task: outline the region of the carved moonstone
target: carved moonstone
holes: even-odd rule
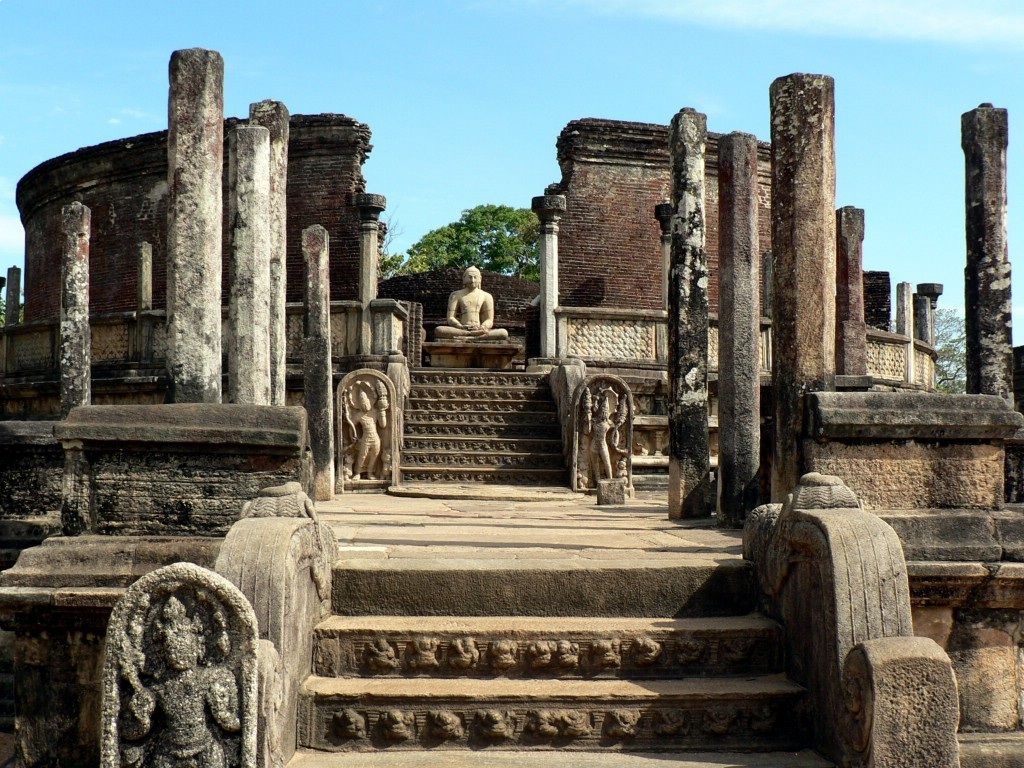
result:
[[[357,488],[378,487],[385,488],[398,483],[399,452],[401,444],[399,403],[394,383],[383,373],[371,369],[359,369],[346,375],[338,388],[336,405],[338,445],[336,480],[339,491]]]
[[[626,491],[632,494],[632,428],[634,409],[633,398],[628,386],[621,378],[606,373],[589,377],[579,384],[573,394],[571,415],[573,419],[572,486],[575,491],[595,490],[601,481],[617,480],[625,483]]]
[[[146,765],[159,766],[199,765],[209,768],[255,768],[257,748],[257,620],[245,596],[224,577],[191,563],[176,563],[148,573],[131,586],[114,606],[108,628],[103,679],[101,762],[103,768]]]

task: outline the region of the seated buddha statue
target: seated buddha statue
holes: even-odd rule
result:
[[[508,330],[494,327],[494,301],[492,295],[481,288],[481,271],[475,267],[470,267],[465,270],[463,278],[464,288],[453,292],[449,296],[446,321],[435,329],[435,337],[439,340],[453,340],[469,342],[480,341],[496,341],[508,339]]]

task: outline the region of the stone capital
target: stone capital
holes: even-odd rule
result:
[[[378,222],[381,213],[386,209],[386,198],[384,195],[368,193],[360,193],[355,195],[354,202],[359,211],[360,218],[362,222]]]
[[[532,198],[531,207],[540,219],[543,224],[557,223],[566,211],[567,205],[565,196],[556,194],[546,194],[541,196],[536,196]]]
[[[934,306],[938,299],[943,293],[944,285],[937,283],[921,283],[916,285],[916,293],[927,296]]]
[[[662,236],[667,236],[671,234],[671,221],[674,209],[670,202],[662,202],[654,206],[654,217],[659,223]]]

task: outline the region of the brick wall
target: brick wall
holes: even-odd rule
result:
[[[155,308],[164,307],[166,287],[166,230],[167,198],[166,131],[92,146],[45,162],[28,173],[18,185],[17,201],[26,233],[26,257],[24,283],[26,320],[53,319],[59,315],[60,273],[60,212],[64,204],[78,199],[92,210],[90,269],[90,306],[95,313],[135,310],[137,290],[136,246],[145,240],[153,245],[153,292]],[[369,128],[346,115],[325,115],[291,117],[289,152],[288,210],[288,301],[303,300],[303,264],[301,250],[301,228],[318,223],[326,227],[331,237],[331,282],[333,299],[356,298],[359,234],[358,213],[352,205],[352,195],[365,190],[361,167],[371,147]],[[224,272],[227,276],[229,229],[224,221]],[[240,121],[231,118],[225,122],[225,131]]]
[[[891,319],[891,292],[890,273],[883,271],[865,271],[863,275],[865,314],[865,321],[868,326],[886,331],[890,331]]]
[[[570,122],[562,131],[556,143],[562,179],[548,190],[566,196],[567,210],[559,231],[559,304],[563,306],[598,307],[632,307],[640,309],[661,309],[661,264],[660,227],[654,216],[654,206],[671,198],[667,126],[654,124],[587,118]],[[717,311],[718,205],[717,134],[710,134],[707,147],[705,203],[709,265],[711,311]],[[760,148],[761,169],[759,234],[762,252],[770,250],[770,208],[769,147],[763,143]]]

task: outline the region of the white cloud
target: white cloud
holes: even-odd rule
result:
[[[1017,0],[975,0],[967,4],[959,0],[770,0],[561,0],[567,4],[615,15],[641,15],[685,23],[694,23],[721,27],[758,29],[844,37],[904,39],[961,44],[1002,44],[1019,48],[1024,40],[1024,5]]]
[[[153,115],[145,111],[132,108],[123,108],[119,111],[121,115],[141,120],[146,119],[152,119]]]
[[[122,121],[118,118],[114,117],[110,117],[107,121],[108,124],[113,125],[117,125],[121,123]]]

